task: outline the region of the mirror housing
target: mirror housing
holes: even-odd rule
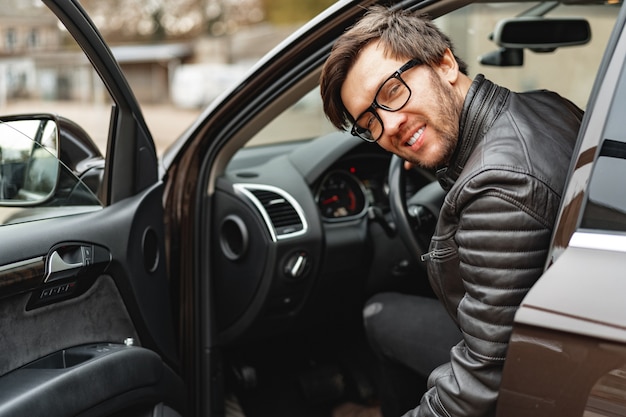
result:
[[[533,16],[524,16],[500,20],[490,37],[501,48],[478,57],[479,62],[484,65],[503,67],[519,67],[524,65],[524,49],[528,49],[538,53],[552,52],[561,47],[581,45],[588,43],[591,38],[591,29],[587,20],[580,18],[548,18]]]
[[[591,38],[591,29],[587,20],[580,18],[555,18],[533,17],[518,17],[509,19],[504,19],[498,22],[492,36],[495,43],[504,48],[517,49],[529,49],[536,52],[551,52],[561,47],[587,44]]]
[[[479,59],[480,64],[485,65],[503,67],[508,67],[515,66],[519,67],[523,66],[524,60],[524,53],[523,49],[517,48],[501,48],[481,56]]]
[[[59,138],[58,123],[53,115],[20,115],[18,116],[0,116],[0,204],[5,205],[30,206],[40,204],[52,197],[58,182],[60,168],[59,157]]]

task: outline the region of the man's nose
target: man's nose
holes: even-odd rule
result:
[[[379,115],[383,123],[384,129],[384,135],[392,136],[398,133],[403,125],[406,121],[406,114],[400,110],[400,111],[391,112],[383,110],[379,111]]]

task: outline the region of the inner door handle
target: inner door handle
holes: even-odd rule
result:
[[[48,261],[49,269],[49,273],[53,273],[63,271],[80,268],[84,266],[84,262],[70,263],[66,262],[59,254],[57,251],[53,252]]]
[[[92,264],[93,262],[94,245],[76,244],[78,245],[62,246],[52,251],[48,256],[46,264],[46,271],[44,279],[44,283],[52,282],[56,280],[78,275],[81,269]]]

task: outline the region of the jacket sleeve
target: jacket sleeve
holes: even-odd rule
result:
[[[554,219],[545,217],[545,213],[556,212],[549,207],[558,204],[559,197],[535,179],[513,172],[498,173],[495,185],[492,171],[489,184],[481,183],[480,178],[475,178],[464,185],[453,205],[442,211],[452,218],[442,219],[447,223],[456,224],[456,232],[451,236],[434,236],[431,247],[456,248],[458,260],[453,267],[439,269],[439,273],[458,276],[438,277],[446,288],[445,280],[457,281],[457,294],[448,299],[447,309],[456,313],[456,320],[463,334],[463,340],[451,350],[450,362],[436,369],[429,377],[429,390],[423,397],[419,406],[405,416],[495,416],[498,392],[508,343],[512,330],[514,315],[524,296],[542,273]]]

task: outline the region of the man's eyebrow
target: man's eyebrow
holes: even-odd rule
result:
[[[383,84],[389,79],[392,74],[381,74],[378,81],[375,85],[375,87],[374,94],[377,94],[380,90]],[[372,100],[374,99],[374,96],[373,95]]]
[[[362,86],[363,86],[362,90],[366,93],[370,95],[370,98],[367,104],[368,105],[358,112],[356,117],[353,117],[354,121],[356,121],[356,118],[360,116],[368,110],[369,110],[376,97],[377,94],[382,86],[389,78],[390,74],[385,75],[381,73],[381,75],[376,83],[372,82],[368,84],[367,80],[363,82]]]

